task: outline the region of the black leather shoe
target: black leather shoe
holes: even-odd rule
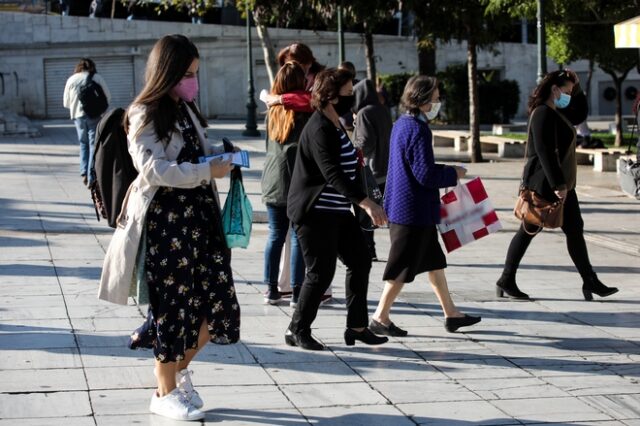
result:
[[[383,335],[399,337],[403,337],[408,335],[408,332],[398,327],[392,322],[387,326],[377,321],[372,319],[369,325],[369,329],[374,333],[379,335]]]
[[[523,292],[518,288],[514,278],[507,278],[501,277],[496,283],[496,297],[508,297],[513,299],[522,300],[530,300],[529,295]]]
[[[357,340],[369,345],[379,345],[387,342],[388,338],[386,337],[378,336],[372,332],[369,328],[365,328],[363,331],[359,332],[354,331],[353,329],[347,328],[344,333],[345,344],[348,346],[353,346]]]
[[[290,346],[296,346],[306,350],[313,350],[317,351],[325,349],[325,346],[320,343],[313,338],[310,330],[306,331],[302,331],[298,333],[294,333],[287,329],[285,336],[285,343]]]
[[[616,293],[620,290],[615,287],[608,287],[598,280],[597,276],[592,277],[584,280],[582,288],[583,295],[585,300],[589,301],[593,300],[592,294],[595,294],[601,297],[606,297]]]
[[[451,333],[455,332],[458,328],[463,327],[469,326],[477,323],[481,321],[481,317],[477,317],[468,315],[461,317],[449,317],[445,319],[445,329]]]

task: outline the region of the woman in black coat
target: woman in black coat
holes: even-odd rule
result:
[[[606,286],[600,282],[590,262],[583,233],[583,221],[575,189],[577,172],[576,153],[576,133],[574,126],[584,121],[588,113],[586,96],[579,86],[579,79],[573,71],[563,70],[547,74],[534,90],[529,102],[529,122],[527,158],[523,173],[523,186],[534,191],[548,201],[562,200],[564,205],[562,230],[566,236],[568,251],[583,280],[582,290],[585,300],[592,300],[592,294],[604,297],[616,293],[619,289]],[[515,278],[519,264],[535,234],[535,229],[527,229],[523,223],[516,233],[509,247],[502,275],[495,285],[498,297],[507,296],[516,299],[530,299],[527,294],[519,290]]]
[[[388,221],[382,208],[369,199],[356,178],[359,168],[356,151],[339,121],[339,117],[349,111],[353,104],[353,88],[350,73],[344,70],[328,69],[317,74],[312,93],[312,105],[316,110],[310,118],[303,130],[299,143],[287,201],[287,213],[294,225],[307,269],[297,306],[285,335],[285,343],[309,350],[321,350],[325,347],[311,336],[311,325],[315,318],[323,295],[333,279],[338,255],[347,268],[345,287],[346,302],[348,314],[344,338],[347,345],[353,345],[356,339],[368,344],[380,344],[386,342],[388,338],[376,336],[368,328],[367,294],[369,274],[371,263],[366,243],[358,222],[352,212],[352,204],[356,204],[370,216],[375,225],[383,225]]]

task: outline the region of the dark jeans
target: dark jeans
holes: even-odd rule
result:
[[[296,233],[291,227],[286,211],[286,207],[267,205],[267,210],[269,225],[269,233],[265,249],[264,260],[264,282],[268,284],[277,285],[279,274],[279,265],[282,251],[286,238],[287,233],[290,229],[291,235],[291,249],[290,268],[291,288],[302,284],[305,272],[305,265],[301,250]]]
[[[294,333],[309,330],[316,317],[322,296],[331,283],[335,273],[337,257],[343,262],[347,269],[345,284],[347,315],[347,328],[359,328],[368,326],[367,296],[369,275],[371,262],[363,234],[355,217],[351,214],[338,214],[312,211],[302,225],[294,225],[301,245],[307,270],[297,306],[293,315],[289,328]]]
[[[562,230],[566,237],[568,251],[572,260],[583,279],[591,277],[595,275],[589,259],[588,253],[583,233],[584,225],[575,189],[568,192],[564,205]],[[521,261],[528,247],[534,236],[527,234],[521,225],[512,240],[507,253],[503,275],[514,277]]]

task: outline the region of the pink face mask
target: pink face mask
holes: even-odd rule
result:
[[[198,81],[196,76],[183,78],[175,87],[171,89],[171,93],[186,102],[191,102],[195,99],[197,95],[199,90]]]

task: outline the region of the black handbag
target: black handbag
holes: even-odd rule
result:
[[[382,205],[384,197],[369,165],[366,164],[360,168],[360,178],[364,191],[370,199],[379,205]],[[372,231],[378,227],[373,224],[369,215],[362,209],[355,205],[356,216],[362,229],[366,231]]]

